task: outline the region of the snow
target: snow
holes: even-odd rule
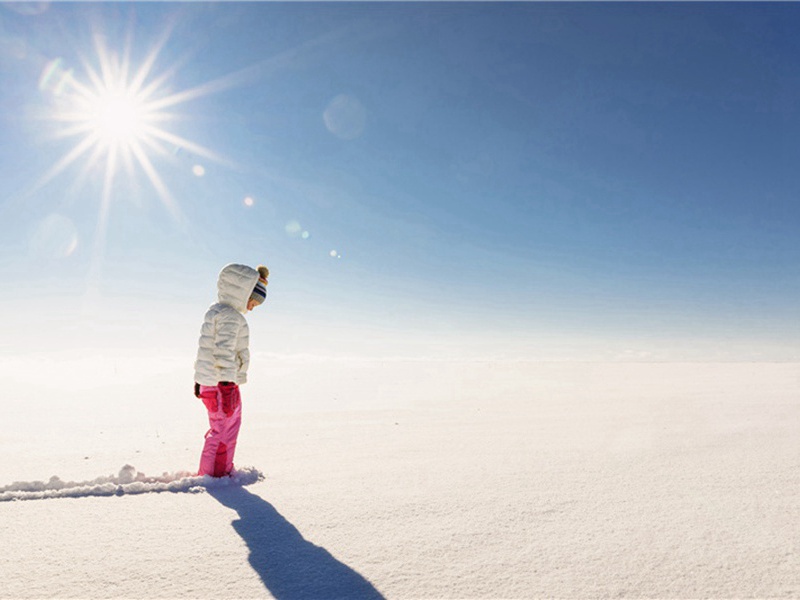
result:
[[[0,374],[17,399],[5,405],[0,445],[0,519],[0,598],[700,598],[799,598],[800,587],[800,365],[760,363],[556,363],[503,360],[339,359],[254,355],[250,383],[243,387],[244,415],[237,457],[241,479],[223,483],[194,477],[206,424],[200,404],[191,394],[190,365],[160,357],[146,385],[126,376],[125,368],[94,366],[109,377],[86,384],[77,377],[61,388],[39,377],[24,387],[22,363],[3,361]],[[86,357],[38,357],[35,366],[75,373]]]
[[[206,489],[248,485],[264,479],[263,474],[253,467],[237,469],[229,476],[221,478],[193,475],[189,472],[166,473],[156,477],[149,476],[139,472],[131,465],[124,465],[118,475],[102,476],[89,481],[75,482],[64,482],[57,476],[53,476],[47,481],[19,482],[0,488],[0,502],[19,500],[36,500],[60,498],[74,498],[90,496],[103,496],[167,492],[178,493],[182,492],[197,493]]]

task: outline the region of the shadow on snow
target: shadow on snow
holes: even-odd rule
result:
[[[276,599],[313,600],[344,598],[353,599],[384,599],[370,582],[354,570],[336,559],[326,550],[304,539],[297,529],[276,511],[271,504],[241,487],[209,489],[208,493],[225,506],[235,510],[240,518],[231,524],[250,549],[249,561],[262,580],[266,588]]]

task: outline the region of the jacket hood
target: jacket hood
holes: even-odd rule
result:
[[[234,264],[229,264],[222,269],[219,275],[217,287],[218,287],[218,298],[220,303],[229,305],[241,313],[246,313],[248,300],[255,286],[258,281],[259,275],[258,271],[246,265]]]

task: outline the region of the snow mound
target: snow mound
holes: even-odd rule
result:
[[[169,492],[176,493],[199,493],[211,488],[250,485],[264,479],[263,473],[252,467],[237,469],[229,477],[215,478],[207,475],[200,476],[184,471],[163,474],[157,477],[152,477],[139,472],[132,465],[124,465],[117,476],[102,476],[90,481],[76,482],[72,481],[66,482],[54,475],[49,481],[17,482],[5,487],[0,487],[0,502],[23,500],[35,500],[59,498],[73,498],[93,496],[118,496],[136,494]]]

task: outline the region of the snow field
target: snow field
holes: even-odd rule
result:
[[[246,408],[237,459],[264,472],[267,480],[247,487],[193,494],[163,494],[0,503],[0,545],[14,549],[0,557],[1,598],[234,598],[311,597],[322,591],[359,592],[355,597],[419,598],[696,598],[795,598],[800,596],[800,442],[800,367],[790,364],[629,364],[421,361],[324,361],[284,359],[269,365],[269,384],[255,378],[243,391]],[[133,464],[146,473],[194,468],[204,424],[185,392],[148,418],[131,410],[125,427],[116,427],[112,410],[97,423],[114,433],[101,436],[88,427],[68,444],[29,446],[16,468],[33,476],[0,478],[0,484],[39,478],[43,462],[59,462],[57,473],[65,481],[106,463]],[[141,398],[119,388],[119,403],[141,404]],[[155,435],[141,435],[164,421],[177,424]],[[177,378],[165,377],[164,388],[184,389]],[[339,581],[339,588],[324,588],[322,579]]]

